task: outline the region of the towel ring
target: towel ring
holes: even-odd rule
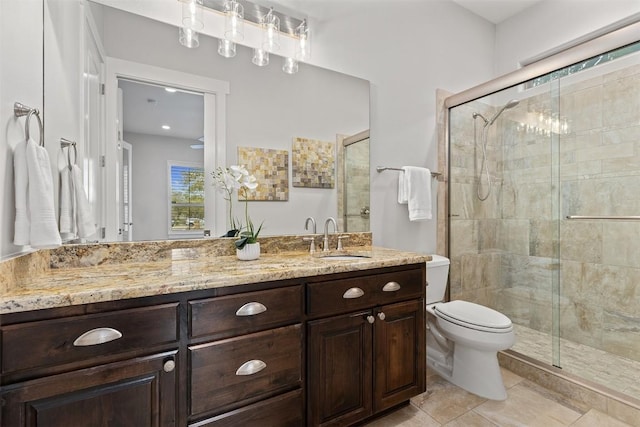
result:
[[[17,117],[21,117],[26,115],[25,128],[25,137],[27,141],[30,139],[29,131],[30,125],[30,121],[31,117],[35,114],[38,122],[40,135],[39,142],[40,146],[44,147],[44,134],[43,123],[40,116],[39,110],[35,108],[31,108],[24,105],[18,102],[14,102],[14,115]]]

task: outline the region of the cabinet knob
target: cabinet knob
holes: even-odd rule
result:
[[[384,313],[385,312],[379,312],[377,315],[380,320],[385,320],[386,316]]]
[[[249,302],[240,307],[236,312],[236,316],[251,316],[259,314],[263,312],[267,311],[267,307],[259,302]]]
[[[90,346],[97,345],[109,342],[118,339],[122,337],[122,333],[118,330],[111,328],[103,327],[90,330],[84,333],[77,338],[72,344],[77,347],[84,346]]]
[[[394,281],[392,281],[385,284],[382,289],[385,292],[390,292],[397,291],[401,289],[401,287],[399,283]]]
[[[267,367],[266,363],[261,360],[249,360],[241,365],[237,370],[236,373],[237,376],[250,375],[256,374]]]
[[[367,323],[373,324],[375,321],[375,317],[372,315],[368,315],[366,318],[366,320],[369,322]]]
[[[348,289],[348,290],[344,292],[343,297],[345,299],[352,299],[361,297],[364,295],[364,291],[360,288],[356,287],[353,287]]]
[[[171,359],[164,362],[163,367],[164,372],[172,372],[175,368],[175,361]]]

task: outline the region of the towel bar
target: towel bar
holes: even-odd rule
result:
[[[387,170],[392,170],[404,172],[404,170],[400,168],[388,167],[378,166],[376,169],[377,172],[380,173]],[[441,173],[437,172],[431,172],[431,176],[436,178],[442,175]]]
[[[568,215],[565,219],[574,220],[640,220],[640,216],[588,216],[572,215]]]

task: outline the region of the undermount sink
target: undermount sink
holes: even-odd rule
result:
[[[350,260],[367,258],[371,258],[371,256],[366,254],[316,254],[316,257],[325,260],[337,261],[342,260]]]

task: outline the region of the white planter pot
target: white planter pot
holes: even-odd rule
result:
[[[260,256],[260,244],[258,241],[257,243],[247,244],[241,249],[236,249],[237,258],[240,260],[257,260]]]

